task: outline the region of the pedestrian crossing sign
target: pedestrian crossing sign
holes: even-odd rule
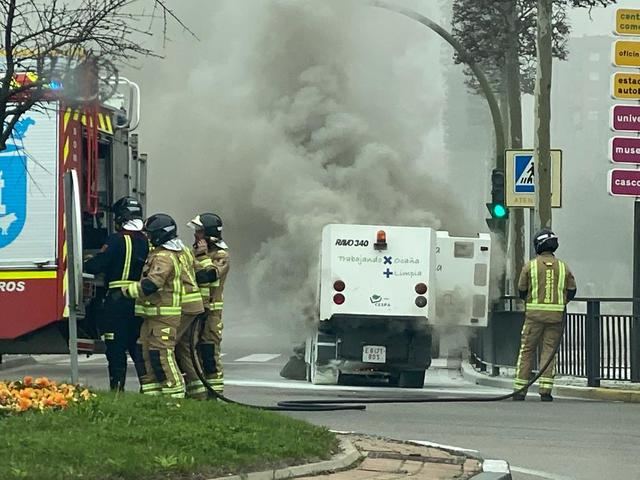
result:
[[[535,193],[534,182],[534,168],[533,155],[525,154],[519,154],[514,156],[515,165],[514,169],[515,177],[514,175],[515,185],[515,193]]]
[[[510,208],[533,208],[535,204],[535,169],[536,165],[533,154],[533,150],[507,150],[505,153],[505,194],[506,206]],[[562,150],[551,150],[551,191],[552,208],[561,208],[562,179],[561,177],[562,169]]]

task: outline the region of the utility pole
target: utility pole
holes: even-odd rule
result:
[[[551,228],[552,224],[551,195],[551,150],[550,138],[551,104],[552,58],[552,16],[553,0],[538,0],[537,23],[537,70],[535,90],[535,137],[534,141],[535,175],[535,190],[536,200],[534,225],[532,225],[534,231],[540,228]]]
[[[504,12],[506,20],[508,36],[505,52],[505,71],[506,95],[508,107],[508,148],[517,150],[523,148],[521,84],[519,55],[520,51],[520,42],[518,32],[518,21],[517,0],[511,0],[504,3]],[[513,270],[512,285],[514,292],[518,277],[524,265],[525,249],[524,209],[516,207],[510,220],[511,226],[510,232],[513,236],[512,241],[513,248],[512,257],[512,266]]]

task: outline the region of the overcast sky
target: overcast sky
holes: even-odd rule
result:
[[[600,8],[594,8],[591,12],[591,19],[587,9],[574,9],[571,17],[571,21],[574,36],[595,35],[611,34],[613,36],[612,31],[615,25],[615,10],[618,8],[640,8],[640,2],[637,0],[618,0],[617,5],[606,9]]]

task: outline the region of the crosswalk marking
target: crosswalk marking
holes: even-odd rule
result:
[[[268,362],[281,356],[280,354],[253,354],[234,360],[237,362]]]

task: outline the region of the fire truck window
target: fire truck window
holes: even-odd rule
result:
[[[111,144],[100,141],[98,149],[97,181],[98,211],[95,215],[85,212],[83,216],[83,249],[86,251],[93,251],[101,248],[112,228],[110,225],[110,207],[113,201],[111,192],[112,188]],[[86,199],[83,199],[83,204],[86,204]],[[86,196],[86,191],[82,193]]]

